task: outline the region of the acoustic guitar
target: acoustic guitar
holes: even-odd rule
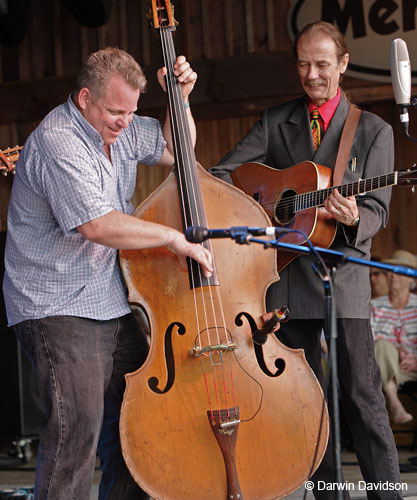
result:
[[[15,174],[15,164],[17,163],[22,146],[16,146],[13,148],[8,148],[4,150],[0,150],[0,171],[3,176],[7,176],[8,173]]]
[[[369,192],[396,185],[413,185],[417,183],[417,169],[415,164],[409,168],[339,186],[332,186],[332,169],[309,161],[296,164],[288,169],[278,170],[259,163],[245,163],[234,170],[231,174],[234,185],[256,200],[263,207],[274,226],[302,231],[314,246],[328,248],[332,243],[336,234],[336,221],[324,208],[324,202],[335,187],[345,197],[363,195]],[[294,253],[278,249],[277,256],[278,271],[280,271],[298,256]],[[306,245],[306,237],[298,232],[291,232],[282,237],[280,241],[291,244]]]

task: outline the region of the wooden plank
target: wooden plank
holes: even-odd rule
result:
[[[81,52],[81,58],[82,62],[86,61],[90,52],[88,36],[88,28],[84,26],[81,26],[80,29]]]
[[[33,81],[3,84],[0,88],[0,108],[2,111],[0,114],[0,124],[8,124],[12,122],[20,123],[24,122],[39,121],[55,106],[65,101],[72,90],[75,82],[75,78],[51,78]]]
[[[31,56],[30,52],[31,43],[29,37],[25,37],[21,43],[20,43],[18,48],[19,52],[19,80],[25,81],[31,80],[30,62]]]
[[[268,29],[267,8],[265,0],[253,3],[253,19],[252,21],[254,33],[254,53],[268,52]]]
[[[193,61],[193,69],[197,71],[199,78],[191,96],[191,104],[204,104],[209,103],[213,105],[245,100],[263,99],[268,96],[293,95],[301,90],[298,77],[295,71],[281,72],[270,71],[269,68],[279,67],[291,68],[292,56],[285,53],[262,53],[262,54],[238,56],[227,58],[212,59],[211,61]],[[157,89],[157,83],[153,76],[158,68],[157,64],[147,69],[149,77],[147,94],[143,96],[143,101],[142,105],[151,108],[160,107],[161,96]]]
[[[210,27],[209,8],[207,0],[201,0],[200,4],[201,6],[201,24],[203,44],[203,58],[211,59],[212,55],[211,39],[210,35],[211,33]]]
[[[194,0],[187,0],[184,12],[185,16],[184,19],[179,19],[180,24],[177,31],[183,33],[184,45],[184,54],[190,62],[202,59],[205,49],[203,43],[205,33],[204,35],[201,19],[201,3]]]
[[[247,42],[246,48],[248,53],[251,54],[255,52],[254,30],[253,21],[253,9],[252,0],[245,0],[245,15],[246,37],[246,44]]]
[[[209,32],[211,48],[211,59],[221,58],[225,56],[226,33],[226,21],[224,13],[224,0],[209,0],[210,8],[208,11],[210,28]],[[185,30],[187,32],[187,26]]]
[[[273,0],[265,0],[266,4],[266,16],[267,38],[267,47],[269,51],[273,51],[277,49],[276,44],[275,34],[274,19]]]
[[[199,75],[198,82],[191,96],[191,102],[194,115],[198,118],[207,118],[241,116],[257,114],[267,106],[276,104],[302,94],[302,89],[295,71],[280,72],[265,71],[265,68],[290,68],[293,62],[291,54],[279,52],[220,59],[209,61],[193,61],[192,65]],[[75,75],[71,78],[52,78],[23,82],[5,83],[0,86],[0,124],[12,122],[23,122],[40,120],[51,109],[65,100],[72,89],[75,79]],[[344,82],[344,89],[352,101],[360,105],[388,101],[393,102],[392,85],[382,84],[346,78]],[[154,115],[165,109],[166,99],[156,80],[156,72],[160,64],[146,68],[149,91],[141,96],[140,113]],[[413,86],[412,94],[417,95],[417,86]],[[86,49],[85,40],[81,46]]]
[[[181,22],[181,26],[185,26],[188,28],[183,30],[183,41],[184,53],[189,61],[192,61],[192,56],[193,48],[195,41],[190,35],[190,31],[189,27],[191,26],[191,19],[190,0],[185,0],[183,9]]]
[[[144,30],[137,28],[141,26],[141,10],[143,7],[142,2],[133,3],[128,0],[126,6],[126,26],[127,50],[139,63],[143,64],[144,62],[142,55],[143,49],[143,41],[142,39]],[[147,22],[145,18],[144,23]]]
[[[19,80],[19,47],[15,45],[10,46],[2,46],[2,67],[3,83],[10,82]]]
[[[98,51],[99,50],[103,49],[108,45],[113,45],[112,43],[107,41],[107,25],[103,25],[97,29]]]
[[[127,33],[128,29],[127,24],[127,9],[126,0],[119,0],[118,4],[119,8],[118,7],[119,23],[119,37],[120,41],[119,46],[122,50],[128,51],[128,40]]]
[[[81,43],[82,31],[80,24],[73,15],[71,15],[67,9],[61,6],[60,7],[58,12],[59,16],[58,23],[56,27],[60,39],[62,63],[62,76],[67,76],[74,75],[78,72],[82,62],[84,60]],[[60,0],[55,0],[58,5],[60,4]]]
[[[53,30],[54,46],[55,70],[55,75],[59,77],[63,75],[62,42],[60,30],[60,19],[61,9],[60,5],[57,0],[55,0],[53,4]]]
[[[225,0],[224,5],[225,30],[225,41],[226,45],[225,50],[225,55],[230,57],[233,56],[233,46],[234,28],[233,15],[232,0]]]
[[[143,46],[142,55],[142,61],[138,61],[145,66],[148,66],[151,62],[150,34],[151,30],[150,28],[148,29],[145,28],[145,20],[147,20],[148,6],[147,8],[146,2],[141,2],[141,21],[142,30],[141,28],[142,42],[142,48]],[[149,28],[149,22],[148,25]]]
[[[277,41],[277,45],[276,50],[285,51],[292,53],[292,42],[288,34],[285,23],[288,18],[288,14],[292,0],[280,0],[274,2],[274,18],[275,34]]]
[[[56,0],[31,0],[34,5],[34,9],[43,15],[33,16],[29,25],[28,37],[30,44],[30,60],[31,78],[38,79],[50,76],[55,74],[55,63],[53,50],[50,49],[54,45],[53,22],[53,2]],[[32,49],[36,46],[36,50]]]

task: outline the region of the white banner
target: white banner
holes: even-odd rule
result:
[[[337,26],[344,35],[350,54],[350,61],[346,75],[362,79],[387,82],[391,82],[390,65],[391,42],[396,38],[401,38],[406,42],[410,59],[413,83],[417,85],[417,0],[293,0],[287,20],[288,31],[291,39],[307,24],[319,20],[327,21]]]

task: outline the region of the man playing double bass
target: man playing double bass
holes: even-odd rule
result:
[[[331,24],[319,21],[305,27],[295,41],[298,74],[305,93],[303,97],[266,110],[245,138],[214,167],[210,171],[214,175],[231,183],[230,172],[246,162],[258,162],[277,169],[285,169],[307,160],[332,168],[335,164],[342,132],[350,106],[338,83],[347,66],[349,59],[348,49],[340,31]],[[363,477],[367,483],[400,483],[397,453],[385,406],[379,369],[375,360],[370,322],[370,295],[369,272],[368,267],[345,264],[338,268],[334,280],[337,311],[339,384],[344,410]],[[311,267],[308,257],[298,257],[280,272],[280,281],[269,287],[266,306],[270,311],[284,303],[289,306],[291,321],[282,324],[277,336],[286,346],[304,349],[308,362],[323,385],[324,380],[321,363],[320,335],[324,324],[323,286]],[[335,189],[325,202],[325,209],[337,222],[336,236],[331,248],[344,254],[361,258],[369,258],[372,237],[387,224],[391,191],[387,188],[358,197],[345,198]],[[394,164],[393,132],[390,126],[374,114],[362,111],[343,179],[344,183],[392,172]],[[323,460],[312,479],[315,484],[314,494],[316,499],[328,499],[337,497],[334,488],[323,488],[334,481],[331,442]],[[368,491],[368,498],[392,500],[402,498],[399,491],[380,491]],[[349,498],[348,492],[344,491],[345,498]]]
[[[204,274],[211,275],[211,255],[204,247],[188,243],[182,234],[174,229],[134,217],[130,200],[135,190],[137,163],[170,165],[174,163],[169,117],[162,128],[157,120],[135,115],[140,94],[145,88],[146,80],[138,63],[127,53],[119,49],[107,48],[91,54],[81,69],[75,89],[66,102],[51,111],[25,143],[16,171],[9,209],[5,264],[4,291],[8,320],[35,368],[42,402],[47,416],[47,423],[40,440],[35,483],[35,500],[89,500],[98,444],[102,473],[99,498],[133,500],[150,498],[132,479],[122,457],[119,438],[119,416],[125,384],[124,375],[139,368],[147,356],[148,348],[147,340],[130,308],[119,265],[117,249],[136,249],[167,246],[184,264],[187,256],[201,263]],[[186,103],[197,77],[183,56],[179,56],[174,67]],[[195,140],[195,129],[191,113],[187,106],[187,118]],[[157,76],[162,86],[166,69],[160,69]]]

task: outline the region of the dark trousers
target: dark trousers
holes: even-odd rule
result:
[[[388,483],[400,484],[400,477],[397,450],[391,429],[382,391],[380,372],[375,360],[373,337],[369,321],[361,319],[339,319],[337,323],[338,331],[337,355],[339,391],[347,423],[352,435],[353,445],[365,483]],[[293,320],[282,324],[277,336],[286,346],[293,348],[303,348],[308,362],[324,389],[324,378],[321,361],[320,337],[323,326],[323,320]],[[333,442],[331,439],[321,464],[311,479],[316,486],[314,493],[316,499],[325,500],[337,498],[334,490],[325,491],[322,487],[324,483],[328,484],[336,482],[333,455]],[[368,490],[368,499],[398,500],[402,498],[401,493],[396,491],[380,491]],[[351,498],[345,490],[344,499]],[[329,409],[331,414],[331,404]]]
[[[96,460],[97,446],[100,454],[102,476],[99,495],[100,500],[144,500],[149,498],[132,479],[126,467],[122,456],[119,437],[119,416],[125,385],[124,375],[139,368],[149,351],[146,339],[133,313],[113,320],[100,321],[68,316],[51,317],[23,322],[14,327],[17,336],[34,366],[37,376],[41,399],[47,416],[47,424],[41,436],[36,465],[35,500],[89,500]]]

